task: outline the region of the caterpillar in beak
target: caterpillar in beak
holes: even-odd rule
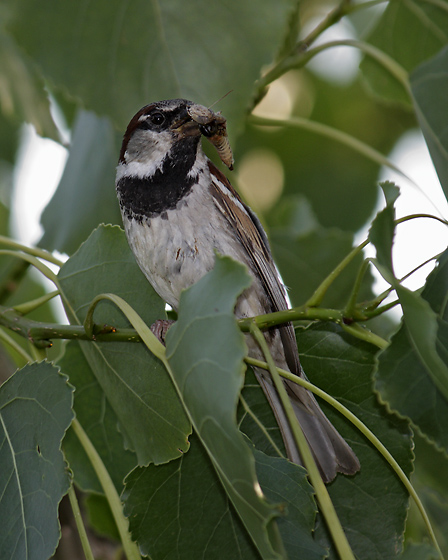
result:
[[[234,161],[231,146],[227,135],[226,124],[226,119],[220,113],[216,113],[206,107],[201,105],[194,104],[187,108],[188,114],[192,120],[198,124],[202,135],[208,139],[216,149],[222,162],[232,171]]]

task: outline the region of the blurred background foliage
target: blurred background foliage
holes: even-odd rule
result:
[[[405,133],[421,126],[427,139],[441,179],[448,168],[446,134],[435,143],[433,131],[447,126],[447,117],[440,112],[441,84],[426,86],[428,76],[417,67],[432,58],[435,72],[448,87],[448,2],[420,0],[392,0],[388,2],[344,2],[279,0],[209,2],[205,0],[148,2],[141,0],[129,4],[121,0],[63,1],[3,0],[0,9],[0,235],[15,236],[22,211],[14,194],[20,150],[30,124],[38,134],[64,146],[69,154],[58,186],[41,216],[42,234],[37,245],[71,255],[99,223],[120,224],[113,179],[122,133],[133,114],[145,104],[159,99],[185,97],[214,108],[226,115],[236,162],[231,180],[267,227],[276,259],[294,304],[301,305],[338,262],[350,251],[355,234],[368,226],[377,206],[380,165],[343,144],[299,126],[256,126],[250,114],[286,120],[296,117],[322,123],[350,135],[387,156]],[[403,84],[372,57],[362,57],[362,49],[344,48],[354,52],[354,58],[333,58],[319,66],[319,54],[307,65],[288,68],[269,85],[263,80],[298,40],[312,32],[330,14],[336,14],[318,41],[363,40],[392,58],[412,78],[416,106]],[[446,478],[437,474],[448,467],[446,456],[419,436],[414,481],[436,523],[440,543],[446,547],[446,521],[448,515]],[[40,296],[47,289],[26,266],[5,255],[0,256],[0,303],[6,305]],[[331,308],[345,305],[359,261],[339,280],[324,303]],[[17,353],[0,351],[0,376],[3,380],[23,361]],[[411,510],[407,529],[410,539],[422,540],[424,532],[419,517]],[[42,321],[56,320],[55,309],[46,305],[30,316]],[[366,299],[372,296],[372,277],[368,275],[360,293]],[[376,326],[386,336],[396,325],[383,318]],[[43,197],[47,186],[35,183],[35,191]],[[338,16],[350,12],[338,23]]]

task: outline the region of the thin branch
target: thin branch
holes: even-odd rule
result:
[[[34,321],[23,316],[13,309],[0,306],[0,324],[27,339],[34,345],[42,348],[51,347],[51,340],[61,339],[84,340],[102,342],[140,342],[141,340],[139,336],[133,328],[120,328],[104,325],[103,326],[95,325],[91,334],[87,334],[83,326],[79,325],[67,325]]]
[[[371,44],[356,40],[345,39],[327,42],[310,50],[299,59],[297,59],[301,66],[305,64],[315,56],[320,53],[329,48],[345,46],[356,48],[375,60],[395,78],[403,87],[408,95],[411,96],[410,85],[409,86],[408,72],[392,58],[384,52]],[[294,60],[289,61],[294,66]]]
[[[94,556],[92,552],[83,520],[74,488],[72,483],[69,489],[68,494],[70,503],[73,513],[76,525],[79,535],[86,560],[94,560]]]
[[[249,118],[249,123],[261,126],[279,126],[300,128],[331,139],[340,143],[359,153],[379,165],[387,167],[400,175],[419,189],[417,184],[391,161],[378,151],[367,144],[347,133],[322,123],[320,123],[301,117],[294,116],[287,119],[281,119],[251,115]]]
[[[122,545],[128,560],[141,560],[141,556],[137,544],[133,541],[129,532],[129,521],[124,515],[120,498],[113,482],[98,452],[77,419],[75,418],[72,423],[73,430],[87,455],[92,466],[99,480],[105,494],[120,535]]]
[[[292,50],[287,55],[282,58],[261,77],[256,84],[256,89],[257,93],[255,99],[261,98],[260,94],[268,85],[281,76],[290,69],[290,61],[304,54],[310,45],[325,31],[345,16],[349,11],[350,0],[342,0],[342,2],[331,11],[325,17],[303,40],[298,42]]]

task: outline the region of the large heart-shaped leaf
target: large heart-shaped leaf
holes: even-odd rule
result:
[[[270,0],[226,0],[218,3],[205,0],[150,2],[142,0],[130,4],[122,0],[81,1],[77,2],[43,0],[38,4],[30,0],[20,0],[12,4],[14,18],[9,27],[19,43],[38,64],[46,78],[82,100],[86,107],[110,116],[123,128],[138,109],[149,102],[167,98],[184,97],[209,106],[230,90],[235,91],[222,105],[228,118],[241,124],[242,118],[248,106],[254,83],[262,67],[270,63],[281,44],[289,16],[295,4],[294,0],[279,0],[274,3]],[[62,48],[53,48],[56,43]]]
[[[160,558],[175,560],[203,557],[218,560],[235,559],[256,560],[260,557],[228,498],[206,452],[196,436],[191,436],[191,450],[178,461],[156,467],[137,468],[128,476],[123,497],[125,501],[125,513],[129,516],[131,531],[140,544],[142,551],[155,559]],[[283,503],[284,515],[277,521],[289,558],[323,559],[325,551],[314,542],[311,535],[316,512],[316,508],[304,470],[282,459],[269,457],[256,450],[255,454],[257,475],[264,493],[275,503]]]
[[[214,269],[181,295],[178,320],[168,332],[166,355],[182,400],[194,427],[230,499],[263,558],[279,558],[285,556],[274,519],[280,511],[268,502],[259,488],[255,470],[254,457],[236,426],[236,409],[244,378],[244,369],[243,359],[246,353],[244,338],[236,323],[234,312],[237,297],[250,283],[250,278],[245,267],[227,257],[217,258]]]
[[[122,436],[118,430],[118,420],[107,398],[107,394],[102,388],[77,342],[70,342],[66,347],[63,357],[58,363],[62,371],[69,376],[70,381],[76,388],[74,403],[74,409],[79,422],[100,456],[114,483],[118,493],[122,491],[124,478],[135,466],[137,462],[135,454],[130,451],[124,449]],[[64,452],[74,476],[76,484],[84,490],[103,494],[103,489],[82,446],[74,432],[70,428],[64,440]]]
[[[191,429],[175,390],[169,377],[162,365],[143,345],[134,343],[96,343],[86,342],[81,345],[84,354],[107,400],[119,421],[120,430],[124,437],[126,447],[136,452],[139,464],[162,463],[176,457],[189,448],[187,438]],[[64,295],[67,310],[71,321],[82,322],[92,299],[102,293],[108,292],[118,294],[137,310],[148,325],[165,315],[163,304],[139,269],[129,248],[123,231],[119,227],[106,226],[98,228],[61,269],[58,276]],[[122,327],[130,326],[122,315],[110,302],[99,305],[94,318],[99,323]]]
[[[59,369],[46,362],[30,364],[18,371],[0,387],[0,504],[0,557],[9,560],[40,560],[48,558],[53,554],[59,540],[58,507],[60,501],[69,488],[70,481],[67,468],[61,449],[61,441],[74,416],[72,410],[73,388],[68,385],[66,377],[60,374]]]

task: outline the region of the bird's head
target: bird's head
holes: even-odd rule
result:
[[[216,148],[222,160],[228,167],[232,169],[233,159],[227,135],[225,118],[203,106],[184,99],[175,99],[152,103],[139,110],[131,120],[124,135],[120,156],[119,163],[124,165],[136,162],[140,170],[147,167],[147,173],[151,174],[162,165],[163,161],[176,153],[176,161],[196,151],[201,135],[205,136]]]

